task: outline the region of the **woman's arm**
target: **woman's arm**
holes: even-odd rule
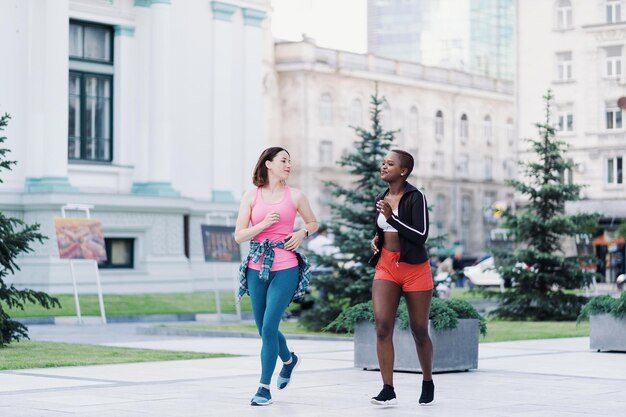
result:
[[[295,189],[291,189],[292,197],[298,213],[299,213],[305,223],[305,227],[288,235],[289,241],[285,244],[285,249],[289,250],[293,250],[297,249],[305,238],[318,230],[319,226],[314,214],[310,206],[310,204],[306,196],[300,191]]]
[[[419,244],[425,244],[428,238],[429,222],[427,204],[424,194],[419,191],[416,192],[420,194],[413,198],[410,223],[400,220],[398,216],[392,213],[390,217],[387,219],[387,223],[393,227],[404,237],[414,243]]]
[[[251,211],[253,199],[256,193],[256,190],[249,190],[242,198],[236,223],[235,236],[235,242],[240,243],[251,240],[251,239],[271,225],[279,221],[279,215],[275,212],[270,212],[263,221],[254,226],[249,227],[251,218]]]

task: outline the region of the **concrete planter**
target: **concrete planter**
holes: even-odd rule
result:
[[[451,330],[435,331],[430,321],[429,326],[429,332],[433,343],[434,357],[433,372],[458,371],[463,371],[477,368],[478,360],[479,322],[475,319],[460,319],[457,328]],[[379,369],[376,351],[376,336],[374,323],[363,321],[356,324],[354,336],[355,348],[355,367],[366,369]],[[409,329],[401,330],[396,322],[393,339],[395,351],[395,371],[402,371],[421,372],[421,368],[418,360],[414,341]]]
[[[621,351],[626,352],[626,317],[617,318],[610,314],[599,314],[590,316],[590,348],[600,351]]]

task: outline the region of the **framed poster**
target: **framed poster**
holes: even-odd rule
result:
[[[54,222],[56,235],[60,258],[65,259],[89,259],[99,261],[105,261],[107,258],[104,239],[100,220],[83,218],[69,218],[55,217]]]
[[[234,237],[235,227],[223,226],[201,225],[202,238],[205,260],[207,262],[241,262],[240,245],[235,241]]]

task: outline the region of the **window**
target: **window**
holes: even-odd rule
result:
[[[359,127],[363,126],[362,125],[362,104],[360,99],[357,98],[352,101],[351,106],[351,122],[352,126]]]
[[[622,73],[622,46],[613,46],[605,48],[605,76],[608,78],[619,78]]]
[[[571,168],[567,168],[560,173],[560,182],[563,184],[573,184],[573,169]],[[568,158],[567,162],[573,167],[573,160]]]
[[[469,173],[469,155],[465,154],[460,154],[459,157],[459,161],[457,165],[458,174],[467,176]]]
[[[390,105],[386,101],[382,108],[382,110],[380,114],[380,121],[383,131],[389,130],[393,130],[392,121],[392,115]]]
[[[435,158],[432,164],[433,172],[439,174],[443,173],[444,169],[444,156],[443,152],[437,151],[434,156]]]
[[[134,238],[105,238],[105,246],[108,260],[97,263],[99,268],[134,268]]]
[[[333,142],[326,140],[320,142],[319,151],[319,162],[320,166],[331,166],[333,163]]]
[[[621,0],[606,0],[606,23],[616,23],[621,21]]]
[[[468,118],[466,114],[462,114],[459,127],[459,136],[462,142],[468,141],[467,140],[469,136],[469,127]]]
[[[493,140],[493,127],[491,117],[488,115],[486,115],[483,122],[483,134],[485,141],[488,145],[491,145]]]
[[[462,196],[461,201],[461,219],[462,223],[470,223],[472,214],[471,212],[472,204],[472,196],[466,194]]]
[[[319,108],[319,116],[321,125],[333,125],[333,100],[330,94],[326,93],[320,97]]]
[[[516,165],[515,161],[511,159],[508,159],[503,161],[503,168],[505,172],[506,179],[513,179],[515,174],[515,169]]]
[[[623,184],[623,157],[614,157],[607,160],[607,184],[614,185]]]
[[[410,111],[409,112],[409,135],[412,137],[417,137],[419,129],[419,116],[418,111],[416,107],[411,107]]]
[[[574,129],[573,114],[571,111],[562,111],[558,113],[558,123],[557,127],[558,131],[563,132],[573,132]]]
[[[483,198],[483,223],[494,223],[495,218],[494,213],[494,205],[497,200],[497,193],[492,191],[485,191]]]
[[[572,6],[570,0],[559,0],[557,4],[557,11],[556,9],[557,17],[557,29],[567,29],[572,27]]]
[[[109,162],[112,160],[112,137],[113,111],[112,107],[113,75],[114,70],[113,65],[112,43],[113,33],[112,27],[88,23],[71,21],[69,42],[70,60],[68,99],[68,159],[73,160],[83,160]],[[90,72],[81,70],[84,66],[85,61],[89,62]]]
[[[606,113],[606,130],[621,129],[622,127],[622,110],[619,108],[607,108]]]
[[[486,157],[485,160],[485,179],[488,180],[492,180],[493,178],[493,158],[491,157]]]
[[[569,52],[556,53],[557,61],[557,81],[568,81],[572,80],[572,54],[573,53]]]
[[[438,110],[436,113],[434,125],[434,129],[435,137],[436,139],[440,139],[443,137],[444,133],[444,118],[443,114],[441,110]]]
[[[510,117],[506,122],[506,135],[509,146],[513,146],[515,143],[515,131],[513,121]]]

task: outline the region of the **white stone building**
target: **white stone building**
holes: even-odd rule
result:
[[[105,237],[111,249],[108,263],[100,267],[104,291],[186,291],[206,287],[210,269],[203,257],[200,224],[207,222],[233,222],[241,193],[250,186],[250,175],[254,162],[266,142],[262,108],[263,50],[269,36],[269,0],[3,0],[0,4],[0,112],[11,113],[12,119],[5,133],[11,158],[19,162],[13,171],[3,172],[0,187],[0,211],[32,223],[40,223],[43,233],[51,238],[20,262],[23,271],[14,278],[16,284],[56,292],[69,292],[71,281],[67,262],[59,259],[52,221],[65,203],[94,204],[92,216],[102,220]],[[92,269],[79,268],[77,276],[88,292],[93,281]]]
[[[306,191],[319,218],[329,218],[329,192],[322,187],[322,180],[350,181],[348,177],[335,163],[343,153],[351,149],[357,137],[349,125],[369,127],[369,99],[377,81],[380,94],[386,96],[387,104],[383,112],[383,128],[400,130],[396,146],[410,151],[416,159],[416,167],[411,179],[417,186],[424,189],[430,205],[436,209],[431,214],[431,235],[447,234],[449,242],[459,241],[464,245],[466,255],[477,255],[483,252],[490,230],[497,225],[489,208],[497,201],[512,201],[511,191],[503,181],[516,175],[516,147],[513,91],[510,83],[445,69],[322,48],[307,39],[301,42],[277,42],[275,49],[275,73],[268,75],[267,85],[277,84],[272,101],[281,111],[272,113],[270,137],[276,138],[291,152],[294,169],[291,182]]]
[[[576,169],[567,174],[567,180],[587,185],[582,194],[584,200],[570,206],[571,210],[595,211],[604,214],[600,226],[605,232],[602,240],[616,243],[613,233],[620,222],[626,218],[626,185],[624,175],[624,164],[626,156],[626,134],[623,108],[618,107],[618,100],[626,95],[626,74],[624,66],[624,52],[626,45],[626,0],[518,0],[518,83],[517,102],[519,137],[538,137],[533,123],[544,121],[543,96],[550,87],[555,95],[553,122],[559,129],[558,136],[572,146],[567,156],[576,163]],[[616,275],[624,272],[624,250],[623,243],[610,245],[596,244],[596,253],[606,265],[605,271],[608,281],[614,280]]]

